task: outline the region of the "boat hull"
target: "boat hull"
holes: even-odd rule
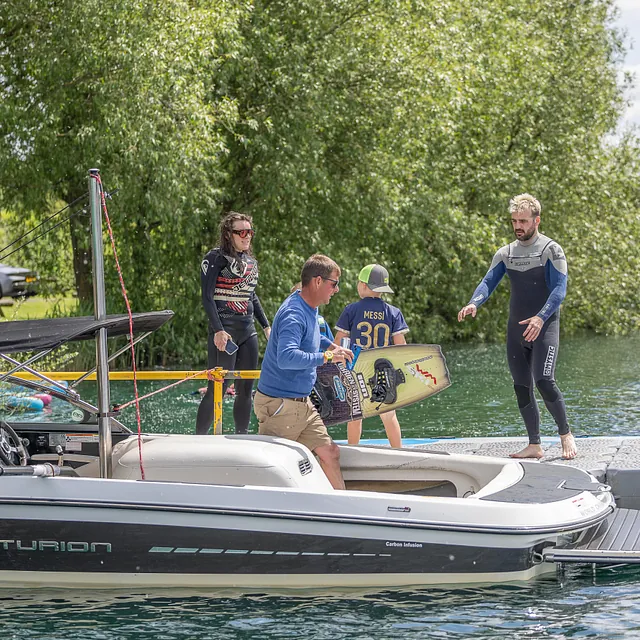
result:
[[[91,588],[170,587],[239,587],[246,588],[383,587],[525,580],[555,569],[541,561],[543,548],[555,542],[556,536],[536,534],[465,533],[405,526],[326,522],[320,519],[277,518],[262,515],[196,514],[150,510],[141,514],[132,510],[63,507],[37,508],[41,516],[31,519],[29,512],[35,507],[15,506],[16,518],[4,518],[0,526],[0,582],[6,585]],[[42,519],[48,510],[52,512],[49,518]]]
[[[360,490],[335,491],[301,445],[260,439],[232,440],[160,437],[146,443],[146,482],[128,476],[140,469],[119,455],[114,471],[126,478],[3,476],[0,498],[0,582],[14,586],[101,588],[162,587],[297,588],[350,587],[379,588],[434,584],[485,583],[530,579],[555,568],[544,560],[544,548],[553,547],[602,522],[615,509],[609,491],[582,472],[561,472],[556,468],[485,459],[477,461],[470,476],[468,458],[402,451],[358,450],[344,451],[345,480],[368,486],[422,482],[446,478],[455,488],[455,496]],[[131,442],[118,445],[131,453]],[[173,476],[190,477],[192,482],[179,481]]]

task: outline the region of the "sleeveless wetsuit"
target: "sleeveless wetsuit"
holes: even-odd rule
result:
[[[225,255],[217,248],[207,253],[201,264],[202,301],[209,320],[208,341],[208,368],[221,367],[228,370],[256,370],[258,365],[258,340],[254,322],[254,316],[263,328],[270,326],[255,291],[258,278],[258,263],[252,256],[242,253],[235,257]],[[239,380],[235,381],[236,394],[233,413],[236,433],[247,433],[250,420],[253,380]],[[196,434],[206,434],[213,423],[213,382],[209,381],[206,392],[199,407],[196,424]],[[228,332],[239,348],[234,354],[219,351],[214,342],[215,333],[222,330]],[[230,384],[232,380],[224,380],[224,391]]]
[[[520,411],[526,426],[530,444],[540,444],[540,417],[533,390],[534,381],[549,411],[555,420],[560,436],[569,433],[564,399],[556,384],[554,376],[558,353],[559,337],[559,308],[566,294],[567,280],[567,263],[563,250],[557,243],[546,236],[539,234],[528,241],[522,242],[517,240],[503,247],[496,252],[488,272],[474,293],[470,303],[480,307],[489,297],[506,273],[511,281],[510,311],[507,333],[507,351],[509,366]],[[525,341],[523,336],[526,326],[517,323],[536,315],[541,317],[544,324],[538,337],[532,342]]]

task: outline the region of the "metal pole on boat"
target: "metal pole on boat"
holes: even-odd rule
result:
[[[103,328],[99,330],[96,336],[96,355],[97,371],[96,376],[98,393],[99,459],[100,477],[109,479],[112,475],[112,467],[111,463],[112,449],[111,427],[109,418],[110,400],[107,337],[107,330]],[[101,199],[101,188],[98,169],[90,169],[89,174],[89,189],[91,214],[94,315],[96,320],[104,320],[106,316],[106,304],[103,253]]]

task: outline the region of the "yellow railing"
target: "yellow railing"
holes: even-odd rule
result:
[[[214,434],[222,434],[222,417],[223,383],[225,379],[258,379],[260,375],[260,370],[230,371],[219,368],[211,370],[214,386],[214,417],[213,430]],[[138,371],[136,375],[138,380],[179,380],[187,378],[208,380],[207,372],[189,371]],[[54,380],[75,380],[85,375],[86,372],[42,372],[44,376]],[[133,371],[109,371],[109,380],[120,381],[133,380]],[[39,380],[38,376],[25,372],[17,372],[14,377],[27,380]],[[96,380],[96,373],[92,373],[85,380]]]
[[[193,377],[193,379],[207,379],[207,373],[195,371],[178,371],[169,370],[165,371],[138,371],[136,375],[138,380],[177,380],[189,377]],[[74,380],[85,375],[86,372],[42,372],[43,375],[54,380]],[[109,380],[133,380],[133,371],[109,371]],[[41,379],[32,374],[24,372],[17,372],[15,377],[27,380],[38,380]],[[96,380],[95,372],[89,375],[85,380]]]
[[[222,434],[223,388],[223,383],[224,379],[258,379],[260,375],[260,371],[228,371],[220,368],[212,369],[214,388],[214,412],[213,433],[216,435]]]

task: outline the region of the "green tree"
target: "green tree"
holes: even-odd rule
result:
[[[456,310],[467,300],[498,247],[512,238],[506,219],[509,196],[528,190],[544,202],[544,229],[567,247],[572,273],[567,326],[620,331],[637,326],[638,291],[634,292],[618,322],[594,281],[579,275],[612,252],[621,255],[614,234],[605,238],[592,221],[637,216],[638,146],[634,138],[610,141],[623,107],[623,87],[617,79],[624,46],[611,26],[612,2],[577,3],[552,0],[485,0],[462,6],[454,2],[298,2],[257,3],[250,22],[243,24],[247,54],[233,62],[234,93],[246,127],[230,146],[228,207],[252,209],[267,231],[258,248],[272,312],[306,256],[317,249],[331,254],[344,267],[343,288],[326,313],[333,320],[344,303],[355,296],[355,276],[362,265],[375,260],[389,265],[398,294],[395,298],[409,318],[414,340],[429,341],[476,336],[494,338],[503,333],[508,287],[501,287],[491,314],[483,314],[476,325],[455,323]],[[623,282],[638,281],[632,255],[613,291],[619,292]],[[613,211],[608,193],[619,192],[620,207]],[[579,308],[588,299],[592,313]],[[596,253],[583,247],[595,245]]]
[[[123,0],[116,3],[10,0],[0,6],[0,92],[0,178],[2,202],[27,221],[31,211],[42,218],[54,201],[70,201],[86,192],[88,167],[100,167],[107,190],[119,188],[117,199],[110,203],[119,253],[134,309],[175,308],[178,316],[171,337],[174,351],[179,347],[178,336],[188,334],[188,324],[197,304],[197,263],[193,258],[200,250],[202,229],[218,206],[220,195],[220,163],[226,152],[225,133],[237,119],[234,100],[216,93],[215,80],[219,67],[235,52],[238,21],[248,9],[242,2],[184,2],[158,3],[139,0]],[[73,249],[76,291],[82,303],[91,300],[88,217],[78,216],[71,219],[69,234]],[[108,292],[113,295],[119,288],[115,271],[109,270]],[[110,295],[110,311],[123,310],[118,296]]]
[[[271,316],[311,253],[321,250],[343,265],[342,289],[325,313],[331,322],[355,295],[355,275],[364,264],[375,261],[388,265],[397,294],[393,300],[405,311],[415,341],[432,342],[450,339],[496,339],[504,330],[508,287],[502,285],[476,323],[456,323],[456,314],[486,270],[496,248],[512,239],[507,216],[508,198],[523,191],[534,193],[543,203],[543,230],[564,245],[570,261],[570,281],[563,322],[565,330],[627,331],[638,328],[640,267],[635,250],[638,241],[639,145],[635,135],[613,136],[624,102],[625,80],[618,80],[625,44],[612,26],[614,0],[476,0],[470,4],[447,0],[279,0],[156,3],[122,0],[117,11],[91,0],[85,4],[48,2],[46,22],[29,0],[13,0],[0,6],[0,199],[13,213],[44,211],[51,202],[70,199],[84,192],[87,167],[99,166],[107,187],[121,189],[112,203],[116,237],[135,309],[174,308],[178,316],[146,355],[149,362],[183,357],[188,364],[204,360],[206,320],[199,303],[198,264],[204,252],[215,244],[219,215],[233,208],[253,214],[259,232],[254,243],[261,270],[259,294]],[[79,216],[69,234],[76,262],[76,282],[80,298],[87,298],[86,231]],[[115,274],[108,281],[110,299],[118,295]]]

